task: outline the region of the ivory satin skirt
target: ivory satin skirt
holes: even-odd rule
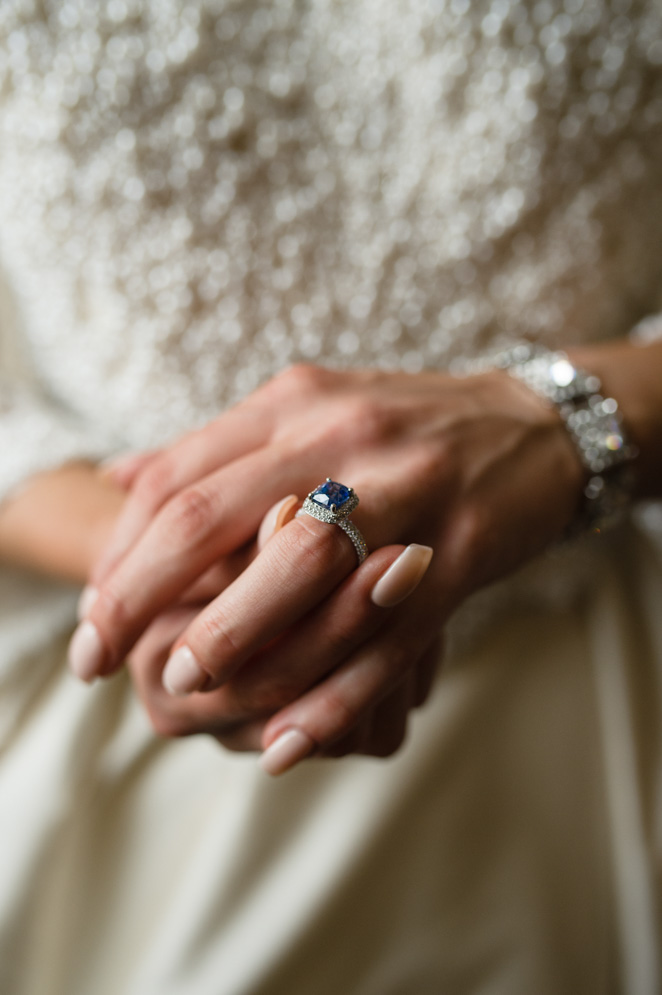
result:
[[[660,991],[658,897],[662,821],[660,716],[662,709],[662,570],[649,542],[629,527],[595,548],[594,583],[568,610],[512,608],[442,670],[430,700],[415,717],[406,746],[391,760],[310,761],[280,779],[270,780],[256,767],[254,755],[232,755],[206,736],[171,742],[156,739],[124,675],[90,688],[77,683],[64,668],[68,632],[14,658],[2,673],[0,731],[0,991],[9,995],[504,995],[652,995]]]

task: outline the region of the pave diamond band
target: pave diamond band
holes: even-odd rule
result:
[[[338,525],[349,537],[354,547],[360,565],[368,555],[367,545],[359,529],[347,516],[359,505],[359,499],[353,489],[327,478],[325,482],[308,494],[296,517],[306,514],[329,524]]]

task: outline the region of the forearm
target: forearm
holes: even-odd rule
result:
[[[629,436],[639,449],[636,465],[636,496],[640,498],[662,497],[662,341],[640,346],[626,340],[587,347],[578,347],[567,350],[573,363],[597,375],[602,382],[602,393],[617,400]]]
[[[14,496],[0,506],[0,559],[64,579],[83,582],[87,579],[91,567],[108,538],[124,499],[124,493],[108,480],[101,478],[93,464],[78,462],[35,476]]]

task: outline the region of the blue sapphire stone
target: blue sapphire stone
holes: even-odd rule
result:
[[[333,504],[338,510],[350,499],[351,493],[349,488],[337,482],[328,480],[324,483],[311,494],[311,500],[326,508],[330,508]]]

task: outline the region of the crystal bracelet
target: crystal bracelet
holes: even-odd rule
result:
[[[579,517],[568,532],[573,535],[584,531],[599,532],[616,524],[622,517],[630,502],[634,483],[630,464],[639,451],[628,439],[616,400],[602,395],[600,380],[594,375],[574,366],[566,353],[526,343],[521,343],[453,366],[450,371],[455,375],[466,375],[502,369],[525,384],[538,395],[556,407],[574,443],[580,459],[588,474],[584,490],[585,501]]]

